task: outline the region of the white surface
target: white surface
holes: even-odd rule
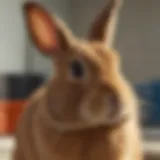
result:
[[[5,137],[0,137],[0,160],[12,160],[12,152],[15,146],[15,139],[13,137],[9,136]]]
[[[0,160],[11,160],[11,152],[7,151],[2,151],[4,152],[0,151]]]
[[[13,137],[0,137],[0,151],[4,151],[11,150],[13,149],[15,145],[15,141]]]
[[[12,137],[1,137],[0,140],[0,160],[11,160],[12,154],[12,152],[14,148],[15,144],[14,138]]]

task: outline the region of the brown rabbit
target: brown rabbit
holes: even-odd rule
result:
[[[16,139],[17,145],[13,156],[14,160],[104,160],[143,160],[139,122],[139,118],[137,108],[137,99],[131,86],[121,73],[120,64],[120,59],[116,51],[111,48],[113,41],[117,18],[121,7],[120,0],[111,0],[92,25],[88,40],[76,39],[72,33],[65,24],[38,4],[33,2],[29,2],[24,5],[24,11],[28,29],[33,41],[40,51],[51,58],[54,61],[55,73],[53,77],[29,99],[27,107],[19,122],[16,134]]]

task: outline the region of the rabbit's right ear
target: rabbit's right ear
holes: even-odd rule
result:
[[[46,10],[40,5],[34,2],[28,2],[24,4],[24,14],[26,23],[31,37],[34,43],[40,51],[48,55],[55,54],[58,49],[62,50],[66,50],[71,45],[73,38],[71,31],[57,18],[53,16]]]
[[[103,10],[97,17],[93,23],[91,29],[89,33],[89,38],[90,40],[99,41],[105,43],[107,46],[112,47],[113,42],[115,34],[117,22],[118,22],[118,17],[119,13],[122,3],[123,0],[109,0],[109,2],[105,8]]]

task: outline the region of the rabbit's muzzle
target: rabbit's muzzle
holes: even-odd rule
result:
[[[93,89],[88,95],[84,101],[81,107],[81,113],[83,118],[89,123],[102,124],[107,124],[112,125],[119,123],[125,119],[126,119],[125,107],[126,107],[122,101],[121,95],[113,88],[106,85],[102,85],[102,86],[96,89]]]

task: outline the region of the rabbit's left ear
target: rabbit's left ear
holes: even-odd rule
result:
[[[122,1],[123,0],[110,0],[110,1],[104,9],[97,17],[93,23],[89,34],[89,39],[95,41],[99,41],[104,42],[107,46],[112,47],[113,42],[115,34],[117,22],[118,20],[118,15],[121,7]]]
[[[41,52],[46,55],[53,55],[58,52],[56,51],[59,50],[67,50],[70,46],[71,45],[73,40],[74,40],[72,33],[68,28],[63,22],[63,21],[56,17],[51,15],[46,9],[39,4],[34,2],[26,2],[24,5],[24,13],[27,26],[27,28],[34,43]]]

